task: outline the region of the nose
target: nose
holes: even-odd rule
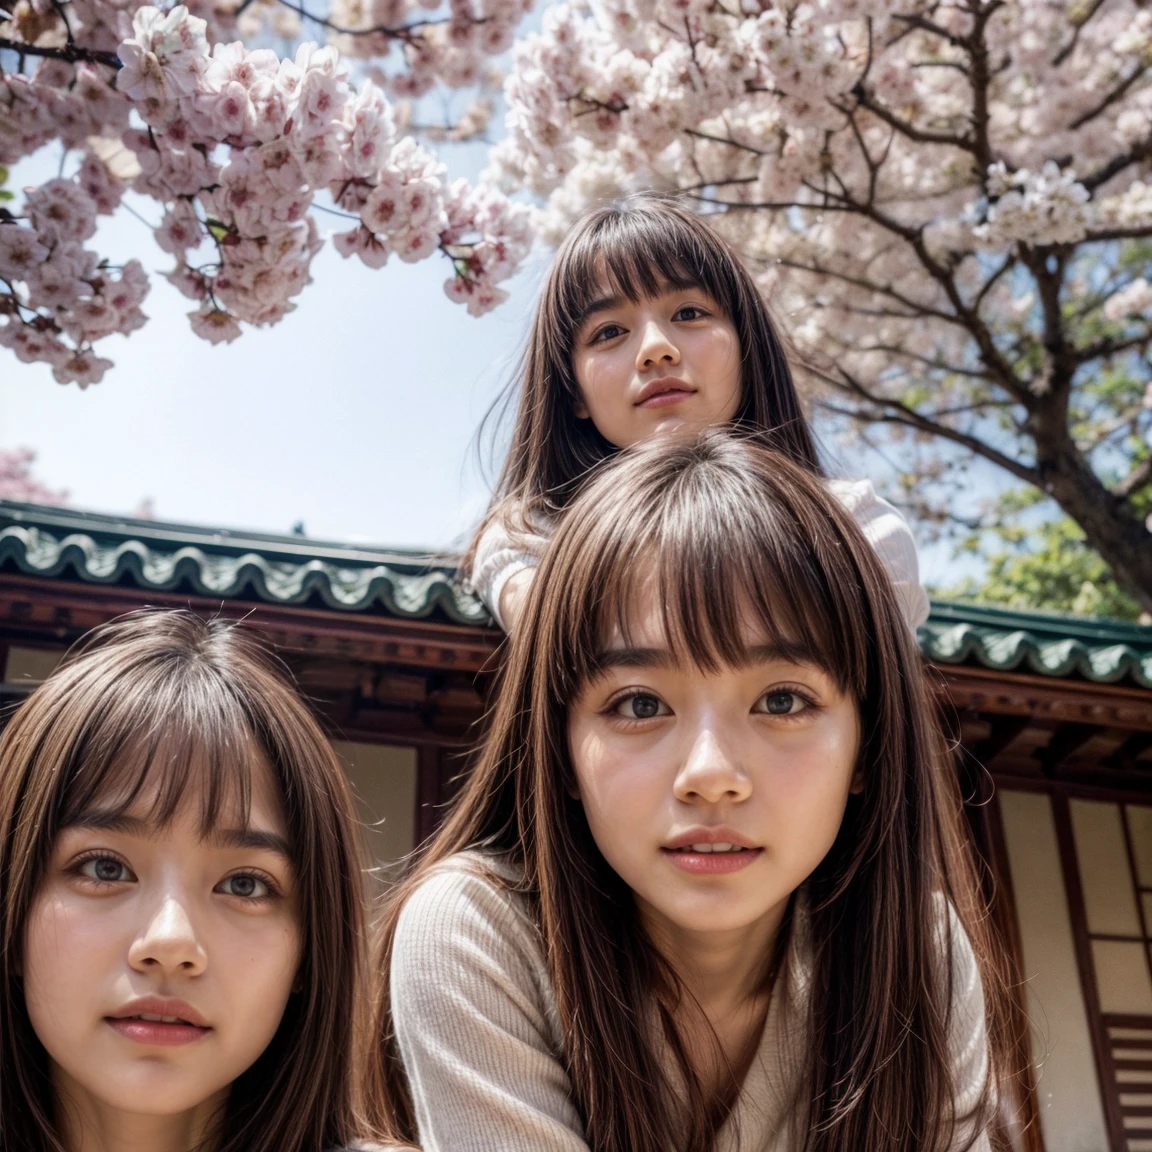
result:
[[[729,747],[712,726],[704,725],[696,732],[673,785],[674,796],[683,803],[719,804],[723,802],[740,803],[751,795],[751,780],[734,748]]]
[[[679,351],[672,334],[665,325],[655,318],[651,318],[642,323],[637,358],[637,368],[642,371],[661,365],[673,366],[679,363],[680,359]]]
[[[204,971],[208,957],[185,904],[176,894],[167,894],[151,914],[141,932],[129,948],[129,964],[139,971],[161,970],[166,974],[198,975]]]

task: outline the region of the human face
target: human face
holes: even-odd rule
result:
[[[607,642],[601,675],[585,687],[569,710],[569,740],[577,787],[594,840],[605,859],[634,892],[642,917],[660,940],[690,939],[717,934],[758,937],[766,923],[778,922],[791,895],[819,864],[835,840],[854,781],[859,741],[858,709],[854,703],[819,666],[786,657],[749,626],[745,662],[709,673],[675,660],[654,611],[625,643],[617,637]]]
[[[698,287],[680,289],[668,288],[655,296],[634,301],[606,292],[591,308],[576,333],[572,364],[580,394],[576,416],[589,419],[608,441],[622,449],[657,433],[689,438],[709,427],[728,424],[735,416],[741,401],[741,351],[735,327],[714,298]]]
[[[271,771],[263,763],[252,770],[251,805],[247,821],[224,814],[219,827],[205,839],[200,831],[196,801],[187,802],[166,828],[147,821],[147,794],[120,819],[96,807],[58,835],[45,876],[32,903],[25,939],[23,966],[26,1003],[32,1026],[48,1054],[56,1095],[70,1100],[87,1123],[115,1129],[140,1118],[209,1119],[226,1099],[228,1086],[258,1058],[275,1034],[296,978],[300,944],[285,821]]]

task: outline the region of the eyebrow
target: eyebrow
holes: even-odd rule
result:
[[[674,669],[680,665],[670,649],[649,647],[623,647],[607,649],[597,654],[593,662],[596,672],[602,674],[615,668],[641,668]],[[824,666],[805,645],[779,644],[755,645],[743,650],[738,666],[746,667],[754,665],[781,662],[807,665],[820,669]]]
[[[212,846],[227,849],[266,851],[282,856],[288,864],[293,861],[289,843],[284,837],[272,831],[249,828],[216,828],[204,840]],[[141,839],[156,839],[160,833],[156,823],[104,809],[90,809],[69,822],[68,827],[106,831]]]
[[[593,315],[622,306],[625,301],[625,297],[621,295],[612,295],[598,298],[589,303],[584,310],[580,323],[584,323]]]

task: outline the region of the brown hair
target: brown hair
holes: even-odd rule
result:
[[[544,281],[517,384],[491,412],[517,401],[509,449],[486,520],[512,509],[527,522],[562,511],[592,469],[619,450],[602,436],[590,419],[577,419],[573,408],[580,395],[571,360],[576,334],[592,303],[607,290],[634,301],[657,293],[665,285],[702,288],[716,300],[736,329],[742,356],[742,399],[732,426],[758,435],[788,458],[818,475],[821,471],[815,445],[801,407],[782,342],[752,277],[728,243],[703,219],[674,197],[643,193],[589,211],[576,222],[559,248]]]
[[[775,643],[822,667],[858,703],[861,731],[858,771],[864,790],[851,798],[836,842],[806,883],[813,970],[806,1062],[806,1152],[943,1152],[960,1128],[984,1131],[1000,1069],[1002,979],[974,881],[953,767],[934,719],[920,659],[882,564],[851,518],[807,470],[747,439],[711,432],[691,444],[647,443],[630,450],[593,480],[564,515],[538,572],[503,667],[486,743],[449,817],[398,890],[385,918],[377,961],[376,1057],[369,1068],[370,1094],[383,1130],[414,1139],[412,1106],[392,1028],[388,984],[393,938],[403,902],[439,861],[468,848],[507,855],[523,872],[522,892],[540,931],[563,1028],[562,1060],[595,1152],[707,1152],[737,1090],[716,1102],[694,1072],[673,1015],[683,989],[639,925],[630,891],[598,852],[574,788],[567,736],[567,707],[597,671],[596,656],[614,627],[627,639],[629,607],[637,593],[661,605],[669,644],[683,661],[708,669],[742,659],[750,615]],[[980,964],[989,1025],[991,1076],[971,1115],[953,1116],[954,1088],[948,1037],[953,1018],[950,965],[940,941],[942,898],[953,907]],[[679,1064],[670,1076],[654,1049],[643,1008],[654,1001]],[[671,1085],[678,1081],[690,1088],[683,1108]]]
[[[320,1152],[349,1142],[356,1134],[353,1042],[362,1040],[363,860],[351,796],[335,752],[280,666],[243,627],[221,620],[205,621],[189,611],[141,611],[126,615],[87,634],[16,712],[0,743],[0,1151],[60,1152],[46,1053],[30,1025],[19,975],[28,914],[58,834],[95,802],[113,801],[124,812],[154,787],[151,816],[162,825],[174,817],[190,795],[199,798],[201,826],[207,834],[236,802],[247,812],[253,765],[265,760],[280,791],[294,866],[301,946],[298,982],[274,1039],[253,1065],[236,1080],[214,1137],[213,1152]]]

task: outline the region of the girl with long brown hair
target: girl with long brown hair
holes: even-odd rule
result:
[[[641,194],[589,211],[569,230],[546,277],[526,348],[517,389],[505,398],[516,406],[508,453],[490,509],[463,563],[476,590],[500,625],[511,631],[536,564],[559,518],[591,471],[620,450],[655,435],[667,440],[690,438],[709,427],[727,427],[753,434],[814,475],[822,475],[818,454],[799,401],[784,348],[763,299],[746,267],[708,222],[672,197]],[[853,515],[889,570],[906,623],[914,630],[927,618],[928,600],[919,582],[915,544],[905,519],[865,481],[829,480],[827,489]]]
[[[972,876],[951,760],[936,727],[918,655],[884,568],[852,518],[808,469],[752,441],[709,432],[695,442],[646,442],[592,477],[557,527],[510,640],[486,740],[449,816],[393,895],[380,929],[375,1055],[367,1086],[381,1132],[420,1142],[426,1152],[946,1152],[987,1148],[1002,1067],[1001,976]]]
[[[362,1038],[363,874],[359,834],[347,785],[334,751],[280,667],[242,627],[180,611],[148,611],[129,615],[91,632],[18,710],[0,739],[0,1151],[12,1152],[327,1152],[348,1145],[360,1130],[353,1085],[354,1047]]]

